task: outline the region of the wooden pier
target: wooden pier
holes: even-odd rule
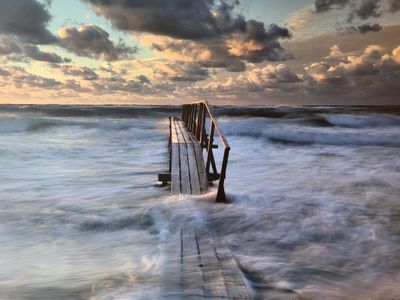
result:
[[[163,282],[164,299],[250,299],[243,275],[229,247],[214,235],[212,231],[204,224],[195,226],[188,224],[180,224],[177,235],[167,244],[168,262],[168,267],[165,271]],[[183,106],[181,118],[170,117],[169,160],[169,172],[160,174],[158,179],[164,183],[171,182],[171,193],[199,195],[208,191],[211,182],[218,181],[217,202],[227,202],[224,187],[230,147],[217,123],[207,102],[203,101]],[[223,146],[223,153],[219,170],[214,155],[214,149]],[[214,143],[215,133],[219,137],[220,141],[218,145]]]
[[[210,108],[206,101],[202,101],[191,104],[183,105],[182,110],[181,119],[174,117],[170,117],[169,162],[169,172],[159,174],[159,180],[164,183],[171,182],[171,194],[191,194],[198,195],[207,192],[210,182],[219,181],[216,202],[227,202],[224,187],[230,147],[226,139],[219,128]],[[215,133],[219,137],[220,143],[224,148],[220,170],[218,170],[214,155],[213,149],[219,147],[214,143]],[[206,153],[206,159],[204,162],[203,149]],[[209,130],[205,129],[208,124]]]

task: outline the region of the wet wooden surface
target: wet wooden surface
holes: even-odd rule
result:
[[[163,281],[163,290],[162,294],[164,299],[250,299],[248,293],[242,274],[229,248],[222,242],[215,239],[208,229],[188,229],[182,228],[175,238],[169,242],[167,247],[168,255],[168,259],[167,266]]]
[[[204,160],[200,144],[192,134],[188,132],[183,122],[179,119],[175,118],[171,118],[171,194],[189,194],[198,195],[206,192],[208,188],[208,182],[205,170]]]

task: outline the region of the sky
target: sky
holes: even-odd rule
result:
[[[0,103],[79,104],[176,104],[204,99],[216,104],[245,105],[281,105],[361,105],[400,104],[400,0],[159,0],[0,0]]]

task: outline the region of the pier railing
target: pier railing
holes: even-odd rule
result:
[[[226,197],[224,187],[228,162],[230,147],[220,128],[219,128],[207,101],[201,101],[190,104],[186,104],[182,106],[182,120],[185,124],[187,128],[196,138],[201,144],[202,148],[206,149],[207,156],[206,163],[206,169],[208,180],[213,181],[219,180],[217,197],[216,202],[226,202]],[[214,157],[213,149],[218,148],[214,143],[215,134],[216,132],[224,148],[222,162],[219,172]],[[206,130],[207,118],[209,122],[209,131]]]

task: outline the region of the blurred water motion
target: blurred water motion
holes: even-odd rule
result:
[[[180,113],[178,107],[116,107],[0,106],[0,299],[157,299],[162,297],[165,272],[169,267],[167,243],[182,222],[196,226],[206,224],[228,243],[251,287],[254,298],[295,299],[400,299],[400,152],[400,109],[396,107],[325,108],[321,107],[219,107],[220,123],[232,147],[226,187],[231,205],[213,204],[214,193],[199,197],[168,197],[169,188],[156,185],[156,173],[167,168],[168,115]]]

